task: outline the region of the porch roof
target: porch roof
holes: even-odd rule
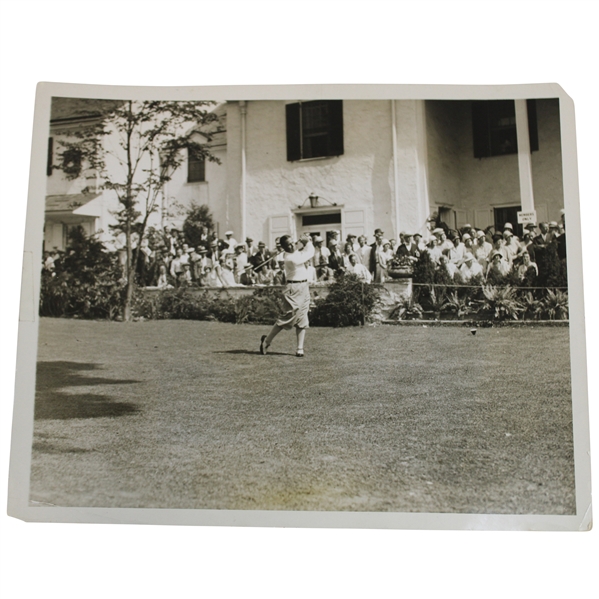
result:
[[[92,193],[90,194],[78,194],[50,195],[46,196],[45,209],[46,213],[51,212],[67,212],[72,213],[77,209],[102,195],[98,193]]]

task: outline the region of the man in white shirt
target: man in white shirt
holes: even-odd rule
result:
[[[269,334],[261,336],[260,349],[260,354],[264,355],[274,339],[282,329],[296,328],[297,344],[296,357],[304,357],[303,347],[306,330],[309,326],[308,315],[310,304],[310,294],[306,264],[314,257],[314,248],[311,238],[307,235],[302,235],[298,241],[294,244],[290,235],[285,235],[280,238],[280,243],[284,252],[284,266],[286,281],[286,286],[283,293],[288,311],[276,321]]]

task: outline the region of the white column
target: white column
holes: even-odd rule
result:
[[[413,233],[420,232],[421,234],[425,233],[427,219],[430,211],[428,184],[428,157],[427,142],[426,119],[426,106],[424,100],[416,100],[416,153],[417,177],[418,229],[411,232]]]
[[[240,101],[241,125],[241,232],[240,243],[245,243],[246,235],[246,124],[247,106],[246,101]]]
[[[398,162],[398,151],[397,128],[395,100],[391,100],[392,126],[393,161],[394,185],[395,222],[395,239],[398,240],[400,231],[400,206],[399,185]]]
[[[515,108],[518,154],[519,177],[520,189],[522,212],[530,212],[534,211],[534,201],[532,171],[527,105],[525,98],[515,101]]]

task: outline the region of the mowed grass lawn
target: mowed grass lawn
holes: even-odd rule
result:
[[[305,359],[294,357],[294,332],[281,332],[267,357],[258,354],[259,338],[269,327],[188,321],[157,321],[129,323],[42,319],[40,325],[37,390],[30,498],[33,502],[63,506],[290,510],[328,510],[521,514],[575,514],[574,473],[568,328],[483,328],[473,337],[467,328],[385,326],[341,329],[315,328],[308,330]]]

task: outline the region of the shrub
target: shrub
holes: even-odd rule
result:
[[[42,271],[39,316],[53,316],[57,317],[74,316],[85,318],[104,318],[113,320],[120,316],[123,303],[123,295],[125,291],[120,265],[115,254],[107,252],[103,244],[93,237],[88,237],[80,226],[70,232],[68,250],[55,264],[55,272]]]
[[[540,303],[542,312],[551,320],[567,320],[569,315],[568,294],[567,293],[559,290],[555,290],[548,289],[544,298]]]
[[[460,296],[457,290],[449,292],[446,302],[442,305],[442,309],[456,314],[458,318],[460,318],[475,311],[471,300],[468,295],[464,295]]]
[[[419,288],[413,288],[412,294],[404,294],[400,295],[398,300],[393,309],[389,312],[388,319],[395,320],[405,320],[422,318],[423,314],[423,309],[418,300],[420,293]]]
[[[510,286],[505,287],[483,286],[483,292],[484,298],[481,303],[482,310],[488,310],[492,311],[494,320],[501,320],[512,319],[517,320],[519,315],[523,310],[522,305],[517,301],[516,290]]]
[[[311,312],[310,321],[314,326],[330,326],[334,327],[357,326],[366,322],[380,301],[380,291],[377,286],[363,283],[353,274],[347,274],[339,277],[330,287],[329,294],[324,298],[316,300],[314,307]]]

